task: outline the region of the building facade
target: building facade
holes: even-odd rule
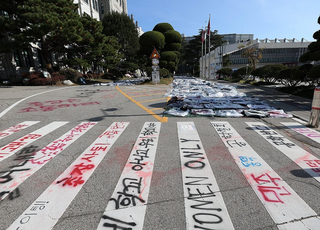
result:
[[[127,5],[127,0],[100,0],[100,19],[102,20],[105,15],[110,13],[113,12],[123,13],[127,15],[128,14]]]
[[[74,3],[77,4],[78,4],[78,12],[80,16],[83,16],[84,14],[88,15],[92,18],[97,19],[98,21],[100,20],[99,9],[99,4],[98,0],[74,0]]]
[[[262,57],[259,61],[257,68],[269,64],[283,64],[289,66],[294,66],[303,65],[298,61],[301,55],[307,52],[308,46],[311,42],[306,41],[302,38],[301,40],[291,39],[259,39],[251,40],[251,36],[247,36],[245,40],[236,40],[236,42],[227,42],[222,46],[218,47],[214,50],[200,58],[199,62],[200,66],[200,76],[207,78],[214,78],[218,70],[224,67],[223,64],[223,57],[228,55],[232,65],[226,66],[227,68],[236,69],[247,66],[250,64],[247,58],[242,56],[242,55],[246,48],[253,47],[260,51],[262,53]],[[240,38],[240,35],[235,37]]]

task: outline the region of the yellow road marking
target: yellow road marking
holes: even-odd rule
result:
[[[160,89],[156,90],[140,90],[134,91],[136,90],[131,90],[128,92],[132,93],[130,92],[134,93],[147,92],[162,91],[164,92],[162,93],[166,93],[167,91],[163,89]],[[123,92],[126,92],[128,90],[123,90]]]
[[[166,98],[157,98],[159,99],[154,99],[142,101],[139,101],[139,103],[141,103],[153,101],[163,100]]]
[[[132,98],[135,97],[141,97],[148,96],[159,95],[163,94],[162,95],[165,93],[156,93],[158,94],[154,94],[142,95],[132,96]]]
[[[142,105],[137,101],[135,100],[131,97],[127,95],[123,92],[122,92],[118,86],[116,86],[116,89],[122,94],[137,105],[147,112],[155,118],[161,122],[166,122],[168,121],[168,117],[161,117],[158,115],[157,115],[149,109],[148,109]]]

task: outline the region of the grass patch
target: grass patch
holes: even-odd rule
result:
[[[172,77],[167,77],[169,78],[160,78],[160,82],[156,84],[161,84],[170,85],[172,83],[173,79]],[[152,85],[157,85],[151,81],[153,80],[148,80],[150,81],[146,81],[143,83],[141,84]]]

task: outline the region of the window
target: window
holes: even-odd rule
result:
[[[21,66],[21,59],[19,53],[18,49],[17,51],[16,49],[14,52],[14,59],[16,63],[17,66]]]
[[[25,58],[26,67],[31,67],[31,63],[28,51],[28,49],[24,49],[23,52],[24,60]]]
[[[104,5],[105,4],[101,3],[101,14],[104,14]]]
[[[41,68],[45,66],[44,63],[44,61],[42,57],[41,51],[38,49],[37,50],[38,55],[39,67],[41,67]]]
[[[92,0],[92,5],[93,9],[96,9],[95,2],[96,1]]]

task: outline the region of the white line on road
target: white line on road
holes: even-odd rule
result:
[[[302,125],[298,123],[292,122],[282,122],[280,123],[307,137],[313,140],[318,143],[320,143],[320,132],[317,131],[306,127],[307,126]]]
[[[25,136],[14,141],[1,148],[0,149],[0,161],[2,161],[7,158],[11,156],[26,146],[51,132],[68,123],[69,122],[53,122],[33,132],[26,135]]]
[[[63,87],[65,88],[60,88],[46,91],[32,95],[24,98],[16,102],[10,106],[2,112],[0,114],[0,119],[3,116],[13,108],[17,105],[23,101],[28,99],[42,94],[51,92],[64,89],[68,89],[70,87]]]
[[[279,229],[286,229],[287,224],[290,223],[291,229],[307,230],[316,229],[314,226],[320,226],[320,220],[316,217],[317,213],[309,207],[289,185],[263,160],[236,131],[228,122],[212,122],[212,124],[232,156],[254,191],[274,221],[277,225]]]
[[[153,170],[154,163],[160,131],[161,123],[159,122],[146,122],[144,125],[134,146],[120,178],[99,224],[97,229],[101,230],[112,227],[112,229],[127,229],[142,230],[148,201],[149,192]]]
[[[200,138],[193,122],[177,122],[178,129],[179,141],[181,164],[183,181],[184,197],[186,220],[186,229],[221,229],[230,230],[234,229],[219,187],[215,178],[203,147]]]
[[[272,145],[280,151],[299,166],[317,181],[320,182],[320,159],[309,153],[275,131],[275,130],[260,122],[246,122],[249,126],[259,134]],[[312,134],[314,138],[318,136],[318,142],[320,135],[316,131],[316,133],[309,131],[306,127],[306,129],[300,127],[298,130],[302,133],[307,134],[307,133]],[[292,128],[302,126],[297,123],[293,126],[292,123],[289,123]]]
[[[0,200],[4,199],[5,197],[27,179],[41,168],[75,141],[93,127],[97,122],[83,122],[78,125],[62,136],[47,146],[40,150],[36,152],[32,152],[28,154],[19,154],[17,158],[18,160],[23,161],[17,165],[9,167],[12,169],[0,176]]]
[[[9,128],[2,131],[0,131],[0,139],[2,139],[6,137],[11,135],[12,134],[22,130],[31,126],[40,122],[41,121],[26,121],[22,122]]]
[[[31,230],[49,230],[53,228],[85,183],[88,180],[112,146],[128,125],[128,122],[114,122],[111,126],[94,141],[70,166],[45,190],[23,213],[22,215],[15,220],[7,230],[14,230],[18,229]]]

